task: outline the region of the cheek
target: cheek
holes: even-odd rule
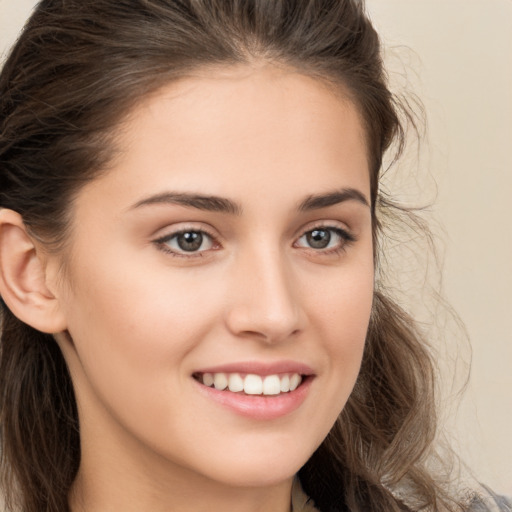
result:
[[[93,387],[101,395],[105,389],[117,400],[140,396],[142,402],[164,386],[175,386],[188,376],[181,364],[187,353],[193,350],[208,333],[214,320],[218,315],[217,309],[219,302],[212,287],[190,286],[190,279],[164,273],[140,264],[134,259],[128,264],[114,264],[107,259],[104,264],[82,265],[76,276],[74,289],[67,300],[68,329],[74,342],[74,352],[72,356],[76,378]]]
[[[365,338],[370,316],[373,298],[374,284],[374,277],[373,262],[367,257],[365,261],[360,261],[355,265],[351,265],[341,269],[339,273],[324,284],[323,288],[317,288],[310,293],[311,309],[318,318],[318,323],[324,331],[326,340],[338,339],[344,341],[335,345],[341,350],[346,343],[349,349],[354,345],[360,345]]]
[[[91,426],[111,424],[112,418],[125,429],[134,432],[151,444],[157,439],[165,439],[173,429],[173,410],[187,409],[186,396],[173,390],[188,389],[190,377],[187,357],[206,337],[217,314],[214,308],[220,302],[214,299],[208,289],[201,290],[147,271],[142,277],[132,272],[129,278],[117,269],[107,274],[96,268],[93,273],[84,272],[85,279],[78,280],[76,290],[69,302],[69,331],[74,342],[74,349],[67,357],[82,413],[81,422]]]
[[[157,267],[151,268],[146,260],[138,261],[136,257],[131,257],[129,262],[110,261],[107,257],[103,262],[92,259],[94,263],[89,266],[81,265],[76,280],[76,285],[69,300],[70,307],[67,313],[71,325],[88,337],[95,339],[93,334],[104,338],[102,343],[122,344],[126,350],[137,349],[141,339],[143,348],[158,347],[173,349],[179,346],[180,340],[189,338],[193,340],[195,331],[203,329],[217,303],[214,288],[205,286],[199,289],[200,280],[192,278],[184,273],[169,272]],[[202,313],[200,318],[197,314],[199,309]]]
[[[309,294],[303,294],[307,299],[306,307],[313,337],[312,342],[308,345],[311,353],[321,358],[321,371],[318,377],[318,394],[314,397],[317,426],[307,427],[309,438],[313,440],[312,451],[322,442],[343,409],[353,389],[359,373],[373,301],[373,262],[371,257],[366,258],[364,254],[356,266],[351,262],[342,268],[337,269],[329,279],[324,279],[321,286],[309,287]]]
[[[327,283],[322,291],[318,290],[310,295],[310,310],[315,316],[312,321],[318,328],[318,336],[328,358],[328,363],[334,394],[343,391],[334,400],[339,400],[342,408],[358,376],[372,308],[374,284],[373,262],[369,259],[349,268]]]

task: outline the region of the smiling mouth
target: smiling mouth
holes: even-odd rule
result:
[[[268,375],[262,376],[255,374],[228,373],[221,372],[217,373],[197,373],[193,374],[194,379],[200,383],[208,387],[215,388],[216,390],[255,396],[277,396],[294,391],[299,387],[307,376],[304,376],[298,373],[289,373]]]

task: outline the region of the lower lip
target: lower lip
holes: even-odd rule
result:
[[[306,398],[310,388],[313,377],[308,375],[302,382],[300,386],[293,391],[272,396],[256,395],[248,395],[241,393],[234,393],[226,390],[222,391],[204,385],[197,381],[195,381],[199,387],[200,392],[210,399],[235,412],[239,415],[259,420],[270,420],[279,418],[287,415],[299,408]]]

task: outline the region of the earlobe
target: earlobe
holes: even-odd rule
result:
[[[13,314],[25,323],[42,332],[51,333],[60,332],[67,327],[57,298],[48,287],[46,281],[46,260],[39,254],[37,246],[27,232],[26,228],[20,215],[12,210],[0,209],[0,295]]]

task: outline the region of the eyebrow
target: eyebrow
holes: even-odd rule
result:
[[[308,196],[305,200],[300,203],[298,207],[299,211],[309,211],[328,207],[351,200],[354,200],[368,207],[369,207],[369,202],[363,193],[356,189],[352,188],[344,188],[342,189],[328,193]]]
[[[236,203],[228,199],[216,196],[185,193],[178,193],[168,192],[149,197],[138,202],[131,208],[133,209],[148,205],[159,204],[172,204],[195,208],[201,210],[225,213],[236,215],[241,215],[242,211],[242,207]]]
[[[165,193],[154,195],[139,201],[133,205],[130,209],[134,209],[148,205],[163,204],[171,204],[184,206],[206,211],[225,213],[235,215],[241,215],[243,210],[242,206],[232,200],[218,196],[187,193],[165,192]],[[353,188],[344,188],[336,191],[323,194],[311,195],[307,197],[298,204],[298,211],[304,212],[328,207],[351,200],[354,200],[366,206],[370,205],[364,194],[358,190]]]

